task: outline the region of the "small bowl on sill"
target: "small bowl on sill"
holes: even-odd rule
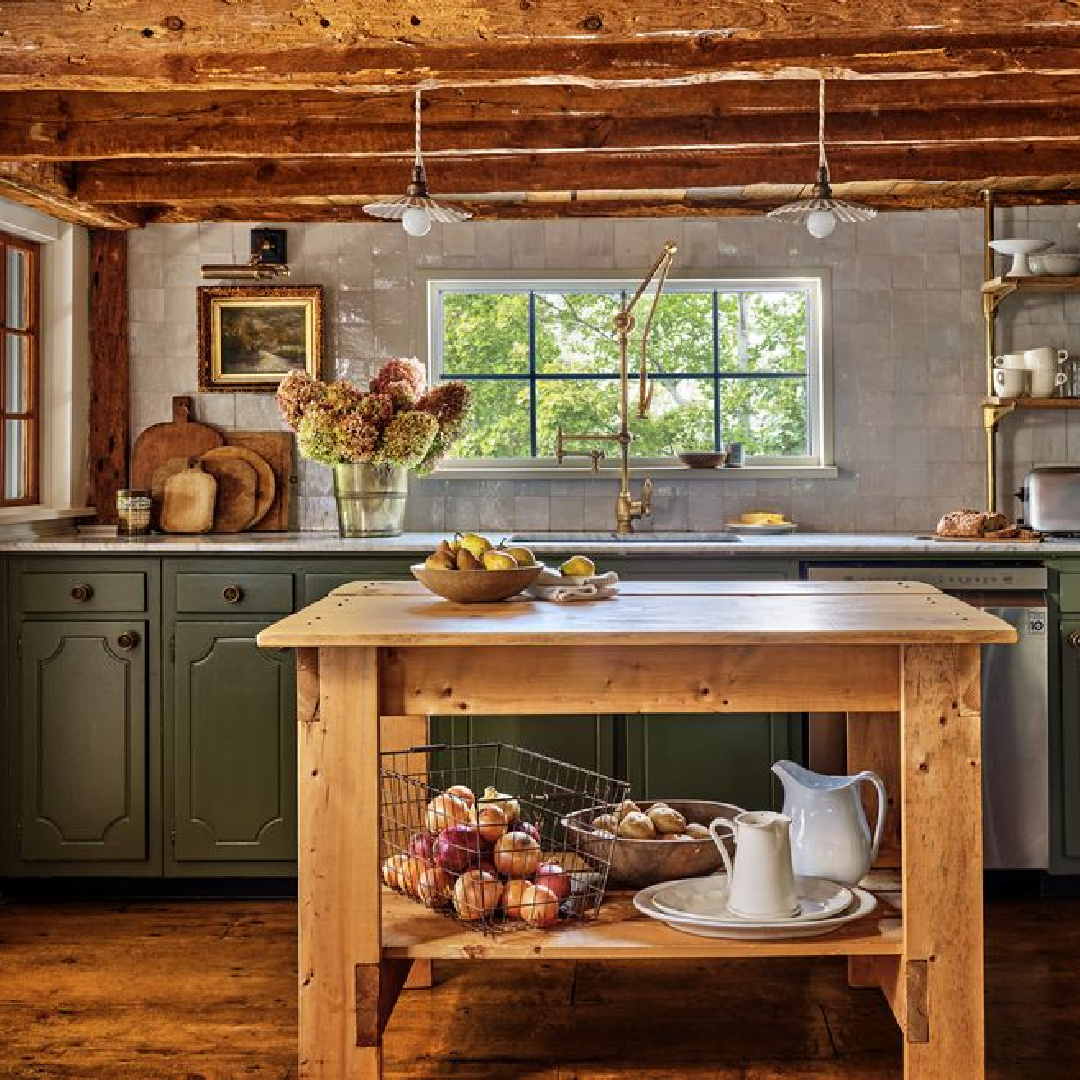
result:
[[[724,450],[717,452],[684,452],[677,455],[678,459],[685,465],[692,469],[714,469],[723,466],[727,459],[727,454]]]

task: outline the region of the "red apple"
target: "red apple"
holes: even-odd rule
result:
[[[537,869],[534,880],[536,885],[546,887],[557,896],[560,901],[567,899],[572,891],[572,878],[558,863],[548,862],[540,865]]]

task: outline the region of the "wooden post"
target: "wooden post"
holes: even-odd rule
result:
[[[381,979],[381,892],[379,872],[379,725],[377,649],[360,647],[319,648],[317,665],[298,664],[299,745],[300,1076],[322,1080],[376,1080],[381,1074],[381,1037],[372,1037],[371,1010],[377,1009],[379,994],[369,993],[373,968]],[[318,710],[310,709],[313,677],[318,687]],[[364,1015],[358,1014],[358,991],[364,994]],[[362,1035],[369,1045],[357,1045]]]
[[[904,988],[904,1080],[982,1080],[985,1076],[981,796],[980,656],[978,646],[909,646],[902,647],[901,745],[903,850],[902,867],[904,949],[898,978]]]
[[[90,265],[89,331],[91,355],[90,372],[90,409],[88,433],[88,504],[96,508],[98,522],[116,523],[116,491],[128,485],[129,406],[129,345],[127,237],[125,232],[90,230]]]

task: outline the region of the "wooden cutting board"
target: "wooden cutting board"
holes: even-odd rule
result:
[[[236,457],[207,454],[201,461],[204,470],[216,480],[217,488],[213,516],[213,531],[221,533],[237,533],[248,527],[256,518],[258,475],[255,470],[248,462]]]
[[[154,472],[171,459],[178,458],[185,460],[197,459],[209,450],[224,443],[224,436],[212,426],[190,420],[192,409],[191,397],[177,396],[172,399],[173,417],[171,422],[152,425],[139,434],[133,446],[130,469],[130,487],[151,490]]]
[[[276,489],[276,480],[274,472],[267,462],[257,453],[244,447],[226,445],[208,451],[201,459],[205,468],[217,477],[215,470],[208,465],[212,462],[230,459],[242,461],[253,469],[256,475],[255,505],[252,518],[245,527],[250,528],[263,518],[272,506]],[[219,486],[219,504],[221,500],[221,491]]]
[[[1038,544],[1043,542],[1043,535],[1018,537],[1014,538],[986,536],[980,537],[967,537],[945,536],[931,533],[929,534],[916,534],[914,539],[922,539],[945,543],[976,544]]]
[[[210,531],[213,523],[217,483],[214,477],[203,470],[198,460],[192,460],[187,468],[173,475],[165,482],[160,525],[164,531],[174,533],[204,533]]]
[[[151,495],[151,528],[158,528],[160,523],[165,484],[170,477],[188,468],[188,459],[177,457],[169,459],[156,467],[153,472],[149,488]]]
[[[279,431],[249,431],[227,430],[224,434],[226,445],[246,448],[256,453],[265,460],[273,471],[275,479],[275,490],[273,500],[266,514],[252,527],[254,531],[288,531],[291,526],[290,517],[292,494],[296,483],[295,466],[295,438],[291,432]]]

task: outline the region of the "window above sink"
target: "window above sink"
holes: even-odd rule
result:
[[[633,422],[632,466],[678,466],[678,451],[719,449],[734,440],[744,445],[748,467],[829,468],[832,458],[828,272],[755,271],[752,275],[671,276],[658,305],[648,352],[654,389],[652,418]],[[472,416],[455,458],[439,471],[554,469],[554,429],[604,432],[618,424],[618,353],[612,318],[636,281],[611,274],[437,274],[428,276],[429,355],[433,381],[452,378],[468,381],[475,395]],[[630,359],[632,377],[639,357],[631,338]],[[581,466],[563,468],[566,475],[582,476]]]

